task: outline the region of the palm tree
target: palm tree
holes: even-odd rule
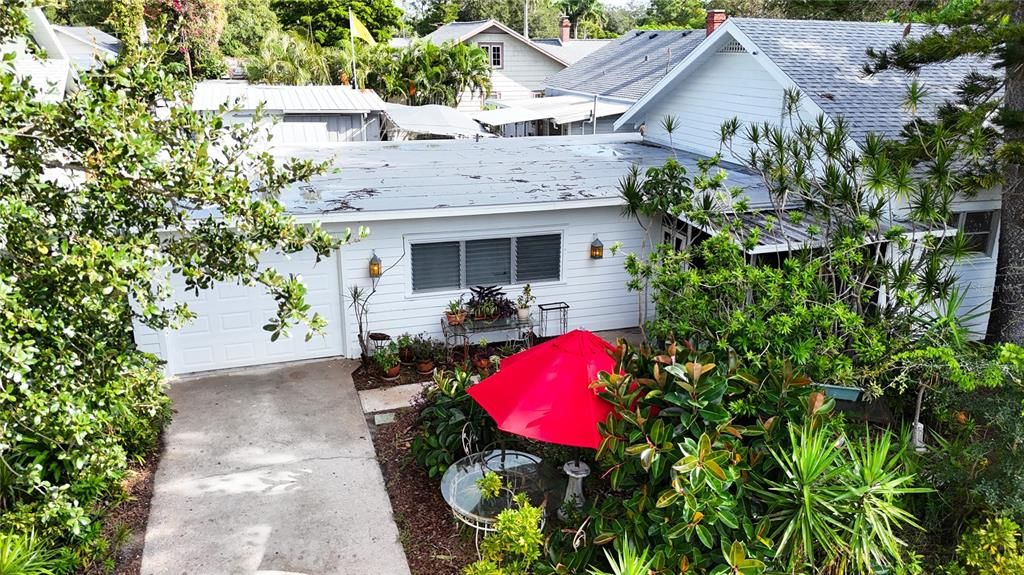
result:
[[[348,66],[350,62],[343,51],[331,48],[326,48],[305,39],[297,34],[285,32],[270,32],[262,41],[257,52],[246,60],[245,67],[249,81],[276,84],[304,85],[309,84],[334,84],[341,83],[343,73],[347,74]]]
[[[446,58],[445,67],[448,73],[448,83],[453,87],[455,96],[453,105],[458,105],[463,94],[467,92],[473,95],[479,95],[482,100],[491,94],[491,66],[486,52],[477,46],[458,43],[446,46],[445,54]]]
[[[581,21],[591,18],[600,21],[603,15],[603,7],[600,0],[559,0],[558,5],[570,22],[571,26],[572,38],[578,38],[578,26]]]

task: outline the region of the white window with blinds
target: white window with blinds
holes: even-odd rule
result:
[[[504,286],[561,280],[562,233],[540,234],[452,241],[417,241],[410,244],[411,277],[412,291],[416,293],[460,289],[481,285],[497,285]]]

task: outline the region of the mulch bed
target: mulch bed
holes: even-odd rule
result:
[[[396,422],[376,427],[373,433],[373,442],[383,475],[401,540],[412,575],[456,575],[477,558],[472,535],[468,530],[461,530],[440,492],[439,479],[431,479],[411,455],[411,443],[415,428],[416,410],[409,408],[396,412]]]
[[[108,575],[139,575],[141,571],[141,562],[157,467],[161,455],[164,449],[164,442],[162,434],[157,446],[141,464],[132,464],[122,484],[126,494],[125,500],[109,509],[103,521],[103,535],[111,544],[109,561],[98,561],[84,571],[83,575],[103,574]],[[106,569],[112,565],[112,569]]]
[[[379,376],[372,368],[369,373],[360,366],[355,369],[352,373],[352,378],[356,389],[361,391],[366,390],[397,386],[412,383],[419,383],[431,381],[433,375],[429,374],[424,375],[417,372],[414,365],[402,365],[398,379],[392,381],[388,381]]]

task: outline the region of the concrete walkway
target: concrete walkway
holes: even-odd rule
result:
[[[363,414],[350,375],[356,364],[345,360],[325,360],[214,375],[174,383],[169,390],[176,412],[165,438],[167,446],[158,469],[141,570],[143,575],[216,574],[407,575],[409,571]]]

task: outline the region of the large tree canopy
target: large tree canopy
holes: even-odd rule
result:
[[[936,62],[946,62],[963,57],[983,57],[995,61],[997,73],[977,70],[960,85],[958,100],[944,107],[935,121],[916,123],[907,127],[911,153],[922,159],[933,157],[936,150],[914,145],[920,134],[946,133],[949,138],[963,142],[966,153],[952,160],[965,168],[960,178],[966,192],[998,184],[1004,186],[996,282],[989,331],[989,337],[1002,341],[1024,342],[1024,226],[1024,4],[1013,0],[971,1],[952,3],[943,10],[925,14],[944,26],[917,38],[910,36],[894,45],[870,52],[874,62],[866,68],[869,73],[892,68],[913,72]]]
[[[270,9],[270,0],[227,0],[225,7],[227,16],[223,33],[220,42],[221,49],[227,56],[242,56],[255,53],[264,37],[281,29],[275,13]]]
[[[349,9],[369,30],[377,41],[386,42],[401,25],[403,11],[391,0],[274,0],[271,5],[283,26],[308,36],[323,46],[345,46],[349,37]]]
[[[168,412],[158,359],[137,350],[132,337],[133,318],[157,329],[189,319],[188,308],[168,301],[170,270],[180,273],[189,289],[205,289],[222,280],[266,288],[278,302],[275,316],[267,318],[268,337],[280,337],[302,324],[321,331],[325,320],[309,312],[302,280],[259,267],[261,253],[311,250],[326,258],[340,242],[316,226],[298,226],[275,198],[284,186],[318,172],[320,165],[291,161],[281,167],[270,156],[251,152],[259,136],[253,126],[224,126],[222,120],[193,112],[188,104],[192,87],[166,71],[163,51],[142,49],[105,69],[80,75],[80,90],[58,103],[40,102],[30,84],[0,70],[0,282],[0,533],[32,533],[48,546],[61,549],[72,573],[101,549],[98,518],[109,500],[116,497],[129,458],[139,458],[151,447]],[[21,2],[0,4],[0,44],[26,29]]]

